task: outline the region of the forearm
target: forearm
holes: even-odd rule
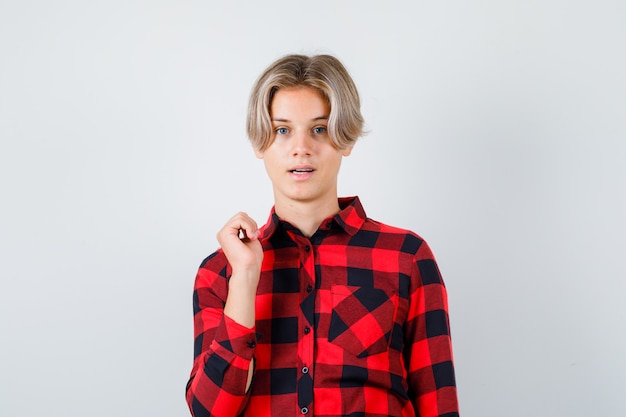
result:
[[[414,347],[413,356],[423,358],[421,363],[425,366],[415,368],[408,374],[408,378],[413,404],[421,417],[458,416],[458,401],[451,342],[449,336],[440,336],[430,340],[425,344],[429,346],[425,349]],[[426,365],[422,362],[431,362]]]
[[[233,272],[229,280],[229,285],[228,294],[224,308],[224,314],[229,317],[234,321],[245,327],[252,328],[255,326],[255,308],[256,290],[260,272],[255,270],[242,272]]]
[[[427,245],[423,245],[421,255],[414,264],[413,275],[414,290],[411,291],[409,317],[406,325],[408,368],[407,377],[414,404],[421,417],[458,416],[458,405],[448,309],[447,291],[435,260]]]
[[[255,271],[240,274],[234,273],[229,280],[229,294],[224,309],[224,314],[241,325],[252,329],[255,325],[255,307],[256,291],[259,272]],[[254,357],[249,364],[248,374],[246,380],[246,392],[248,391],[252,382],[254,369]]]

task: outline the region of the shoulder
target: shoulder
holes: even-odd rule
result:
[[[216,250],[202,261],[195,277],[193,297],[194,314],[207,307],[214,308],[222,308],[226,300],[228,292],[228,280],[229,268],[224,254],[222,250]]]
[[[407,276],[412,277],[413,288],[418,288],[430,284],[443,284],[443,280],[435,257],[429,245],[423,237],[413,231],[379,222],[368,218],[353,239],[360,239],[364,242],[376,242],[370,245],[373,249],[372,255],[397,260],[400,269]]]
[[[369,237],[376,240],[376,246],[384,247],[389,250],[395,250],[409,255],[413,255],[419,259],[430,259],[434,258],[432,251],[426,241],[422,236],[411,230],[394,226],[371,219],[367,218],[362,227],[355,236],[356,239],[363,238]]]
[[[230,274],[230,267],[224,253],[221,249],[218,249],[203,260],[199,266],[196,278],[196,286],[198,287],[214,285],[215,281],[224,281],[225,284]]]
[[[212,253],[203,260],[200,265],[198,269],[212,269],[218,266],[222,265],[226,265],[227,263],[226,257],[222,249],[218,249]]]

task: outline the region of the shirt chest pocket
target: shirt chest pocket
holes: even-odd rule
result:
[[[389,348],[397,308],[398,298],[396,293],[389,293],[381,289],[353,286],[333,285],[331,289],[332,307],[328,340],[360,358],[384,352]]]

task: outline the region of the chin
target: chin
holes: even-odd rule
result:
[[[310,202],[320,198],[320,196],[316,194],[303,192],[295,192],[293,193],[285,194],[285,196],[289,199],[293,201],[302,202]]]

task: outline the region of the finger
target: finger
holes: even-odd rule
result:
[[[256,239],[259,233],[257,224],[250,216],[245,213],[239,213],[230,220],[223,230],[223,232],[230,234],[236,235],[239,239]]]
[[[251,224],[241,225],[240,230],[239,228],[240,233],[239,237],[243,240],[253,240],[258,238],[259,232],[258,228],[254,222],[253,224]]]
[[[246,213],[239,213],[236,217],[238,225],[238,233],[240,238],[245,239],[256,239],[258,236],[258,226],[256,222]]]
[[[258,236],[258,230],[253,232],[248,232],[248,231],[244,229],[240,229],[239,237],[240,239],[245,241],[249,240],[253,240],[257,238]]]

